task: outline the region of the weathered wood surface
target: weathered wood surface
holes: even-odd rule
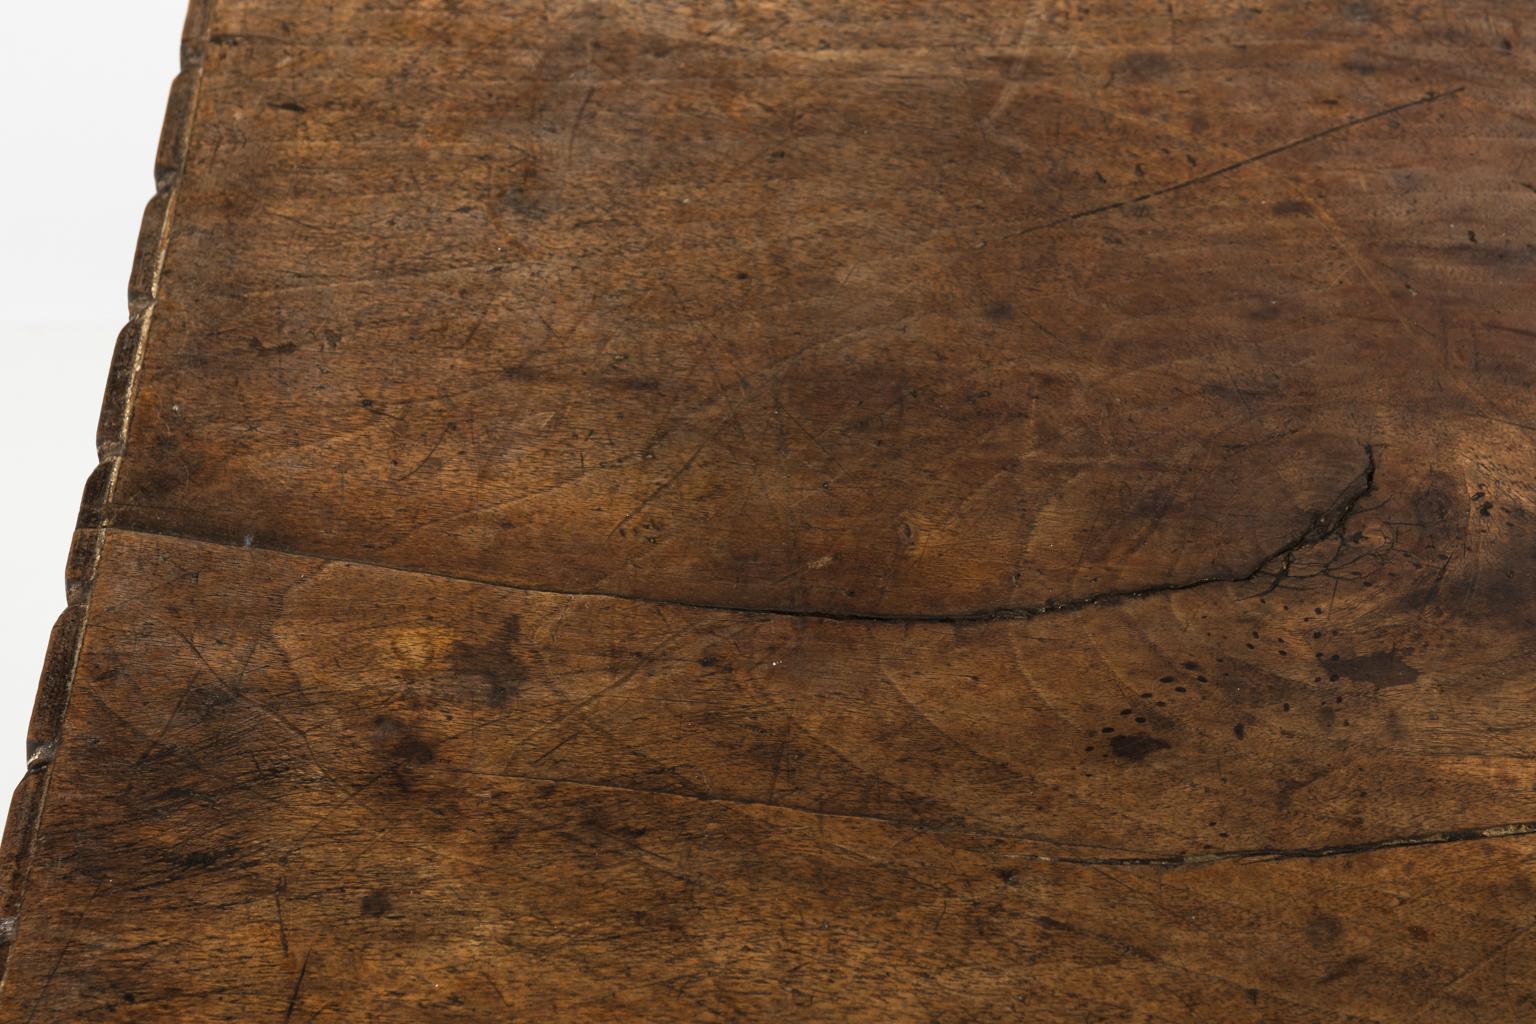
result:
[[[102,425],[102,468],[90,483],[5,847],[0,1014],[19,1021],[663,1020],[1478,1021],[1536,1019],[1536,493],[1535,414],[1536,98],[1526,40],[1536,14],[1511,3],[686,3],[194,3]]]

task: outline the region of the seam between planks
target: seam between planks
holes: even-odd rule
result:
[[[1271,591],[1287,578],[1298,552],[1342,533],[1365,499],[1375,492],[1377,463],[1373,445],[1363,444],[1364,467],[1327,507],[1315,512],[1297,534],[1277,549],[1265,554],[1245,570],[1068,597],[1051,597],[1032,605],[1004,606],[949,613],[882,613],[713,603],[611,591],[564,589],[544,584],[515,582],[394,563],[257,543],[252,537],[238,541],[171,529],[121,524],[114,520],[99,524],[111,530],[214,546],[428,577],[538,595],[603,599],[708,612],[884,625],[959,625],[1035,619],[1046,615],[1063,614],[1222,584],[1233,585],[1268,580]],[[134,508],[131,503],[116,508]]]

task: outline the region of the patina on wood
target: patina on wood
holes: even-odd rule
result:
[[[960,2],[588,3],[199,0],[193,7],[103,418],[100,469],[89,485],[3,859],[4,1019],[29,1021],[936,1020],[1319,1022],[1524,1020],[1536,1017],[1535,412],[1536,128],[1528,11],[1509,3]]]

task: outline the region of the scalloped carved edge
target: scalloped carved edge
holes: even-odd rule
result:
[[[146,341],[154,311],[176,200],[176,188],[184,169],[190,129],[199,94],[213,0],[190,0],[181,40],[180,69],[171,86],[154,166],[155,193],[146,206],[130,272],[128,291],[129,319],[116,340],[97,431],[98,465],[87,480],[65,571],[66,606],[52,629],[27,734],[27,772],[13,793],[0,846],[0,986],[4,983],[6,961],[18,928],[34,839],[46,798],[49,770],[60,738],[88,614],[89,602],[101,550],[107,510],[124,448]]]

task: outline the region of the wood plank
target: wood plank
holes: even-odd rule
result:
[[[1182,743],[1141,756],[1101,759],[1046,749],[1063,725],[1098,688],[1027,663],[1064,645],[1029,643],[1035,624],[999,623],[956,636],[950,627],[831,623],[522,592],[381,569],[110,532],[24,911],[6,988],[36,994],[32,1020],[466,1019],[894,1019],[1281,1020],[1518,1019],[1527,1011],[1535,837],[1419,836],[1411,846],[1233,852],[1246,844],[1319,842],[1353,834],[1354,810],[1392,803],[1392,780],[1417,782],[1455,757],[1393,761],[1352,739],[1356,762],[1291,787],[1288,824],[1259,788],[1275,741],[1221,730],[1191,742],[1228,748],[1193,756]],[[1001,648],[1025,664],[1001,679],[969,676]],[[1389,825],[1425,828],[1429,805],[1407,805]],[[1255,808],[1281,833],[1253,832]]]
[[[1257,15],[1237,4],[1121,4],[1049,17],[1027,4],[899,5],[853,20],[844,4],[579,6],[464,3],[454,12],[340,3],[306,17],[291,0],[215,4],[206,63],[111,522],[568,591],[599,591],[728,606],[906,616],[988,613],[1253,572],[1303,534],[1360,473],[1366,444],[1380,450],[1381,493],[1405,503],[1438,471],[1458,505],[1519,506],[1528,448],[1530,225],[1530,61],[1500,44],[1515,31],[1499,4],[1428,16],[1401,2],[1322,17],[1305,5]]]
[[[0,864],[0,1020],[636,1020],[1489,1021],[1532,1017],[1536,586],[1532,573],[1536,104],[1525,11],[1499,3],[990,2],[403,3],[194,0],[172,96],[82,516]]]

